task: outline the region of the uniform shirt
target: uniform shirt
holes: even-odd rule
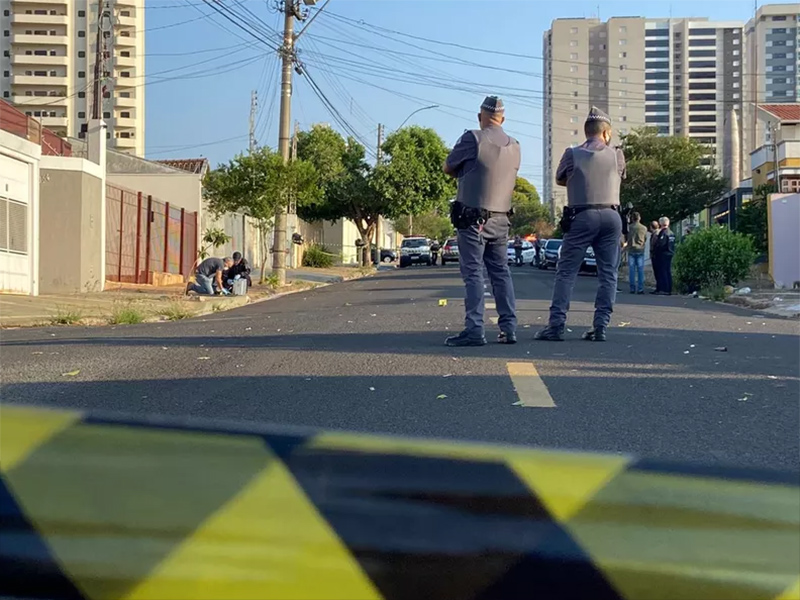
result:
[[[576,156],[573,148],[567,148],[562,157],[556,172],[556,182],[560,185],[566,185],[568,189],[568,197],[569,205],[573,206],[587,204],[619,204],[618,192],[619,192],[618,182],[612,183],[609,179],[608,172],[603,164],[608,159],[604,153],[594,157],[594,153],[608,152],[609,147],[600,138],[591,138],[577,148],[585,152],[581,152],[579,159],[583,169],[581,174],[585,180],[580,182],[574,181],[570,182],[576,167]],[[626,167],[624,155],[618,147],[614,155],[619,179],[624,179],[626,175]]]
[[[458,179],[458,200],[465,206],[499,212],[507,212],[511,206],[511,198],[521,160],[518,141],[506,134],[500,126],[494,125],[481,130],[467,131],[462,135],[446,159],[446,163]]]
[[[640,223],[634,223],[630,225],[628,233],[628,253],[635,255],[644,254],[647,241],[647,228]]]
[[[675,245],[675,235],[667,228],[663,228],[657,233],[653,251],[658,256],[673,256]]]
[[[196,271],[197,274],[210,278],[215,275],[219,271],[224,271],[225,267],[223,260],[219,258],[211,257],[205,260],[197,266]]]

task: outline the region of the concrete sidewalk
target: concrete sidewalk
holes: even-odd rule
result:
[[[60,325],[100,325],[182,319],[239,307],[251,302],[261,301],[273,296],[366,276],[372,273],[375,269],[361,269],[353,267],[337,267],[329,269],[299,269],[287,271],[287,285],[277,290],[267,285],[258,285],[258,276],[252,276],[255,283],[246,296],[202,297],[184,295],[184,285],[159,287],[108,282],[106,291],[98,293],[28,296],[0,294],[0,328]]]

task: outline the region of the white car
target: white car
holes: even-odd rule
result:
[[[535,257],[535,249],[533,243],[527,241],[523,241],[523,249],[522,254],[523,264],[532,264]],[[514,247],[514,240],[508,241],[507,254],[508,264],[515,264],[516,260],[516,255]]]

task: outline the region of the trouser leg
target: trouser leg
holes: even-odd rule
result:
[[[550,310],[549,327],[557,329],[564,327],[566,321],[575,280],[583,260],[587,247],[592,243],[599,226],[598,210],[586,210],[577,214],[573,221],[569,232],[565,234],[561,249],[561,256],[558,261]]]
[[[598,273],[598,288],[595,301],[595,311],[593,323],[594,328],[608,326],[616,297],[622,225],[619,214],[615,210],[605,209],[598,211],[600,223],[594,247]]]
[[[472,227],[458,230],[458,243],[460,255],[459,265],[461,274],[465,285],[465,331],[469,336],[480,337],[484,336],[484,296],[483,261],[484,245],[477,227]]]

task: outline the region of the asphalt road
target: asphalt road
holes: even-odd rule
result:
[[[204,318],[180,322],[99,328],[52,328],[4,331],[1,342],[2,402],[287,424],[396,434],[631,453],[667,460],[795,469],[800,468],[800,323],[690,298],[619,295],[607,344],[580,341],[580,333],[590,325],[596,278],[582,275],[576,284],[566,343],[533,342],[533,331],[546,321],[554,274],[523,267],[514,269],[520,321],[520,343],[514,346],[489,345],[481,348],[451,349],[442,345],[445,336],[459,331],[463,323],[462,290],[456,265],[382,272],[373,277],[288,296]],[[511,382],[508,363],[531,364],[546,388]],[[555,407],[516,406],[524,393],[548,393]],[[486,337],[494,339],[496,326],[489,326]]]

